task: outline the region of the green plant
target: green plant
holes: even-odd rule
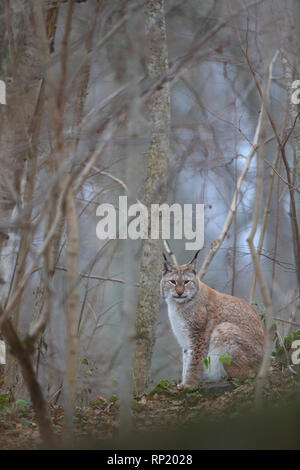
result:
[[[203,359],[204,364],[207,370],[208,369],[209,371],[211,364],[211,357],[209,356],[205,357]]]
[[[227,354],[228,353],[223,353],[223,354],[219,356],[219,361],[223,364],[225,361],[227,365],[230,365],[232,361],[232,359],[231,355]]]
[[[0,394],[0,411],[7,411],[7,405],[8,405],[10,400],[10,396],[9,393],[3,393],[5,394]]]
[[[114,407],[119,408],[120,404],[120,401],[116,395],[111,395],[108,400],[109,402],[113,404]]]
[[[27,418],[21,417],[20,419],[20,423],[24,425],[29,426],[31,425],[31,422],[26,419]]]
[[[26,400],[19,399],[15,401],[15,405],[20,408],[22,409],[26,409],[30,408],[31,404],[25,401]]]
[[[187,399],[192,398],[196,400],[203,397],[203,396],[199,391],[198,389],[190,388],[192,389],[188,389],[188,390],[185,396],[186,396]]]
[[[241,383],[240,381],[236,379],[236,380],[230,382],[236,387],[238,387],[242,384]]]
[[[93,371],[94,369],[92,368],[88,368],[90,369],[85,370],[85,374],[89,376],[93,376]],[[88,366],[89,364],[88,359],[84,357],[83,359],[82,357],[81,364],[84,365]]]
[[[255,371],[251,371],[253,372],[250,372],[248,376],[244,381],[246,383],[250,383],[254,380],[256,376],[256,372]]]
[[[19,399],[15,401],[13,405],[13,409],[23,416],[30,416],[33,414],[32,403],[30,402],[28,402],[22,399]]]

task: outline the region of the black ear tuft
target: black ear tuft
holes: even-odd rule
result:
[[[162,253],[165,261],[168,262],[167,258],[164,252]]]
[[[190,264],[194,263],[197,259],[198,253],[199,255],[200,250],[198,250],[189,264]]]
[[[167,272],[171,272],[172,270],[167,258],[165,254],[166,253],[161,253],[163,254],[164,262],[164,270],[163,274],[165,275]]]
[[[201,250],[198,250],[189,264],[191,268],[195,275],[197,273],[195,265],[196,265],[197,257],[200,251]]]

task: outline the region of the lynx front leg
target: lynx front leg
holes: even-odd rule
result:
[[[186,376],[187,367],[188,363],[188,354],[189,350],[187,349],[183,349],[182,352],[182,384],[184,384]]]
[[[182,379],[182,383],[180,384],[180,388],[184,388],[197,387],[198,383],[198,379],[199,371],[201,366],[201,362],[202,356],[199,351],[196,351],[192,349],[183,350],[183,362]]]

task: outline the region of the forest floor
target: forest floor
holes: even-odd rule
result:
[[[255,435],[259,435],[257,416],[254,405],[255,381],[250,378],[241,383],[233,382],[223,382],[203,388],[180,391],[175,385],[166,380],[160,381],[149,394],[133,400],[133,431],[130,443],[118,441],[119,415],[119,402],[117,397],[113,396],[108,399],[97,395],[88,406],[76,408],[75,431],[78,443],[74,446],[84,448],[114,448],[114,445],[121,447],[134,449],[133,438],[137,448],[142,448],[146,445],[150,448],[171,448],[172,443],[175,448],[187,448],[181,437],[201,421],[203,427],[197,428],[197,435],[205,449],[216,446],[236,446],[231,441],[227,442],[227,428],[224,419],[230,420],[231,430],[240,417],[246,416],[247,437],[254,435],[250,427],[255,426]],[[286,426],[298,436],[285,442],[285,446],[294,448],[300,445],[300,431],[299,418],[300,376],[292,374],[290,370],[273,362],[271,373],[264,387],[264,412],[270,413],[263,418],[261,411],[259,415],[265,426],[269,419],[269,427],[264,435],[269,433],[274,426],[274,416],[287,405],[292,404],[292,416],[290,410],[283,413],[287,417],[282,427],[276,416],[276,429],[281,428],[286,437]],[[0,400],[0,449],[37,449],[42,445],[36,419],[31,405],[21,400],[12,404],[8,402],[4,404],[4,395],[0,395],[2,406]],[[64,420],[64,411],[61,406],[49,406],[54,430],[59,437],[63,434]],[[244,427],[239,421],[237,435],[242,440],[237,447],[246,445],[241,437]],[[281,439],[281,434],[261,445],[268,447],[276,446],[276,438]],[[176,438],[174,432],[180,430],[179,442],[175,443]],[[153,432],[150,443],[148,438],[149,432]]]

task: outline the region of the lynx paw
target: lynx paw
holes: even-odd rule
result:
[[[178,390],[183,390],[193,388],[198,388],[198,384],[195,382],[187,382],[185,383],[181,383],[177,385]]]

